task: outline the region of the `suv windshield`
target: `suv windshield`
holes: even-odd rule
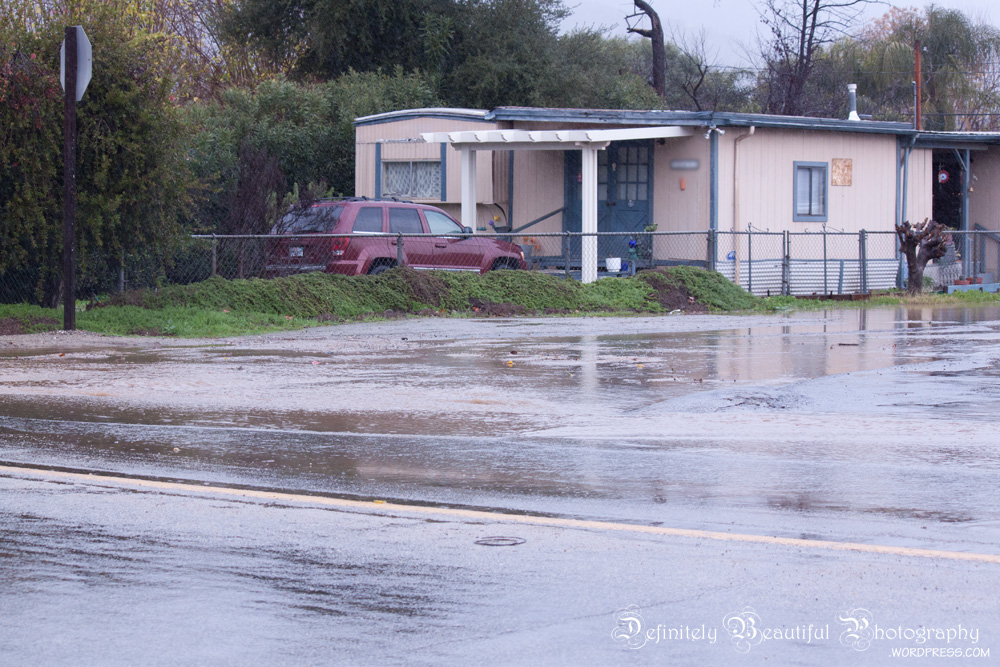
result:
[[[272,228],[272,234],[321,233],[331,232],[339,219],[343,209],[342,205],[332,206],[314,205],[307,208],[294,207]]]

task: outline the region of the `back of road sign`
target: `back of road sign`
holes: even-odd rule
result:
[[[76,102],[81,100],[85,90],[91,79],[92,69],[92,49],[91,44],[82,26],[75,26],[77,33],[77,66],[76,89]],[[60,80],[61,86],[65,91],[65,39],[60,48]]]

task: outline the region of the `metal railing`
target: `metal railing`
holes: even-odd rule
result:
[[[414,267],[465,270],[501,268],[484,263],[483,245],[498,240],[511,242],[523,252],[527,268],[579,279],[582,275],[584,239],[593,238],[598,260],[597,277],[620,276],[664,266],[689,265],[714,270],[758,296],[863,293],[903,286],[907,270],[894,232],[822,233],[748,231],[660,231],[627,233],[505,233],[452,236],[413,234],[192,235],[166,251],[90,256],[77,277],[79,299],[132,289],[198,282],[216,276],[231,279],[267,278],[302,271],[326,269],[337,244],[357,242],[380,245],[373,266],[409,265]],[[949,254],[929,267],[927,273],[939,285],[951,284],[960,277],[980,276],[986,284],[1000,279],[1000,233],[980,229],[972,232],[950,232]],[[9,264],[0,270],[0,303],[45,303],[58,294],[58,274],[53,278],[40,265],[20,266]]]

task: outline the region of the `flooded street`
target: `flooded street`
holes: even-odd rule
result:
[[[893,649],[959,649],[968,661],[989,664],[978,648],[1000,655],[996,594],[1000,578],[1000,309],[895,308],[758,316],[488,320],[430,318],[370,323],[226,340],[116,339],[87,334],[52,334],[0,338],[0,616],[0,663],[18,664],[459,664],[485,660],[492,664],[885,664]],[[917,629],[959,629],[955,638],[918,637]],[[490,537],[518,538],[509,546],[491,546]]]

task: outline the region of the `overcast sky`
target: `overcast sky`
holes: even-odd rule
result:
[[[692,38],[704,29],[709,50],[709,61],[719,65],[746,65],[745,51],[740,45],[754,45],[756,32],[760,26],[759,14],[752,0],[648,0],[661,17],[669,41],[671,29],[682,32]],[[573,13],[563,24],[563,30],[568,31],[577,26],[593,27],[614,26],[613,34],[625,34],[625,17],[635,12],[632,0],[565,0]],[[1000,5],[991,9],[997,0],[935,0],[934,5],[958,9],[973,17],[981,17],[995,25],[1000,18]],[[866,14],[870,17],[877,17],[888,11],[889,5],[904,7],[926,7],[930,2],[921,2],[893,0],[888,3],[872,6]]]

